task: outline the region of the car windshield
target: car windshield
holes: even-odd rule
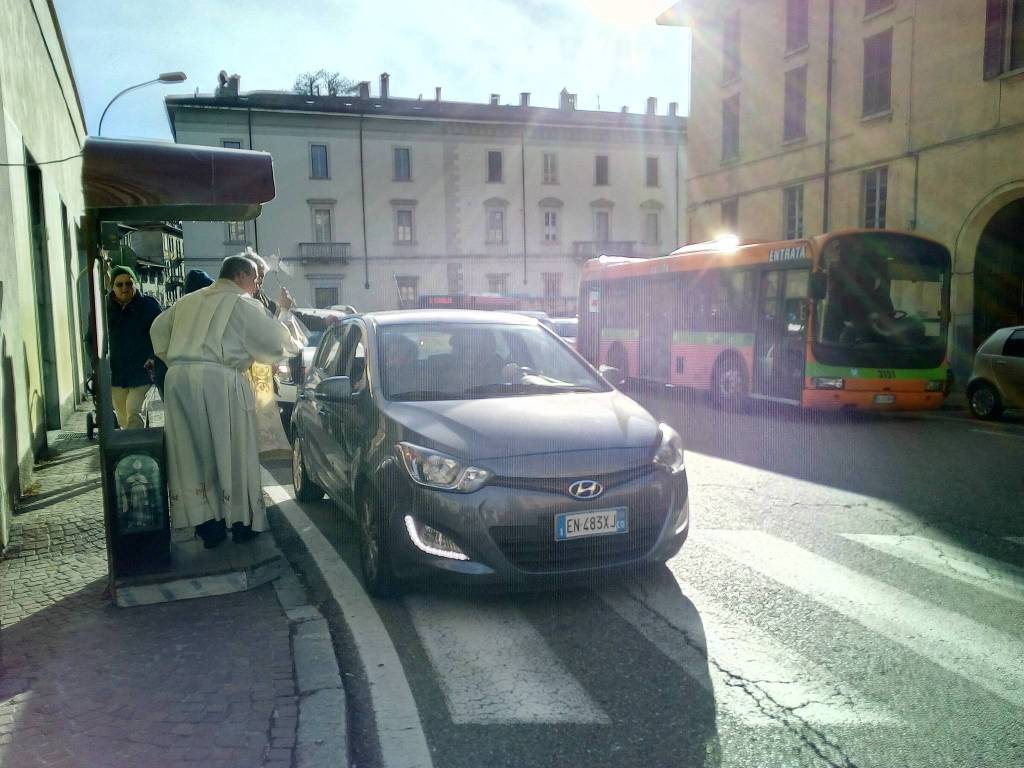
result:
[[[502,324],[432,323],[386,327],[379,337],[379,356],[386,398],[390,400],[460,400],[540,394],[607,391],[608,385],[588,365],[575,356],[549,332],[536,325]]]

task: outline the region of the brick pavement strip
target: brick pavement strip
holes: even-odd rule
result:
[[[289,766],[293,764],[297,732],[303,725],[302,703],[298,697],[291,643],[294,625],[284,611],[304,604],[296,577],[289,573],[277,583],[230,595],[124,609],[113,606],[104,594],[107,571],[97,448],[83,436],[62,432],[52,455],[37,466],[34,494],[25,498],[14,520],[12,541],[0,562],[0,763],[6,768],[64,765],[73,766]],[[328,715],[328,722],[339,722],[332,763],[346,765],[343,692],[335,690],[342,700]],[[78,427],[84,433],[84,412],[77,413]]]

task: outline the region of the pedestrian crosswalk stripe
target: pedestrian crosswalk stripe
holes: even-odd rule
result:
[[[452,721],[457,724],[556,723],[609,724],[610,719],[558,660],[540,634],[515,606],[481,604],[477,602],[414,595],[406,598],[405,603],[442,688]]]
[[[895,556],[931,571],[1017,602],[1024,602],[1024,569],[990,558],[982,556],[960,547],[934,539],[913,535],[841,534],[845,538],[884,553]]]
[[[1002,632],[920,599],[889,585],[763,532],[705,529],[702,534],[705,541],[731,558],[857,622],[868,629],[900,644],[954,674],[968,676],[971,682],[1017,706],[1024,706],[1024,643]]]
[[[783,719],[797,718],[815,725],[853,724],[858,725],[892,723],[897,718],[867,702],[859,692],[844,688],[825,670],[775,641],[766,633],[715,604],[688,584],[683,591],[697,611],[681,609],[679,588],[664,589],[630,586],[628,595],[623,590],[601,593],[605,602],[667,657],[711,691],[722,712],[750,726],[766,726]]]

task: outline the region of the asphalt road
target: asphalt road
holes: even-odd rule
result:
[[[508,596],[414,592],[397,601],[373,603],[400,657],[435,766],[466,768],[509,766],[720,766],[752,768],[792,766],[1009,767],[1024,763],[1024,418],[987,426],[950,412],[863,418],[818,417],[783,408],[723,415],[699,397],[647,392],[636,397],[679,430],[687,443],[693,531],[681,554],[652,574],[547,594]],[[357,574],[355,531],[327,501],[302,507]],[[286,486],[287,469],[277,465],[272,472]]]

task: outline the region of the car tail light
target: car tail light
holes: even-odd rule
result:
[[[274,368],[274,372],[278,379],[281,383],[290,384],[292,381],[291,369],[287,361],[277,362]]]

